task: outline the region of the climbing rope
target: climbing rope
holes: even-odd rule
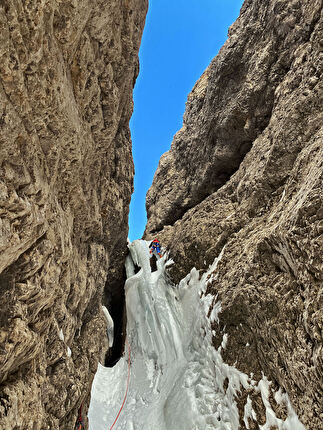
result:
[[[79,409],[79,413],[77,421],[75,426],[75,430],[83,430],[85,429],[84,424],[82,417],[82,408],[83,404],[82,403]]]
[[[119,411],[111,427],[110,426],[110,430],[112,430],[118,419],[125,404],[128,392],[130,377],[131,355],[131,351],[129,343],[127,337],[126,339],[126,343],[128,347],[128,372],[126,390],[125,395],[121,406]]]

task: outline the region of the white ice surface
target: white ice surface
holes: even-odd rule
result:
[[[287,406],[289,415],[285,422],[272,417],[274,413],[267,399],[268,382],[264,377],[258,386],[245,374],[223,362],[221,352],[226,347],[228,338],[225,333],[221,346],[216,350],[212,345],[212,333],[210,321],[218,321],[218,315],[221,310],[221,304],[215,296],[205,294],[207,283],[214,279],[217,265],[222,253],[209,269],[200,279],[198,270],[194,269],[175,288],[168,284],[164,269],[170,262],[165,255],[157,261],[157,271],[152,273],[150,267],[149,242],[137,240],[129,245],[130,253],[126,261],[127,280],[125,286],[127,314],[127,336],[130,347],[131,360],[129,389],[126,402],[114,429],[123,430],[239,430],[239,415],[235,397],[242,387],[261,392],[266,408],[267,423],[261,429],[267,430],[273,422],[283,430],[304,430],[291,406],[287,394],[276,393],[277,402],[284,402]],[[128,370],[128,345],[125,354],[113,368],[106,368],[100,365],[94,380],[89,414],[90,430],[109,430],[117,415],[122,404],[126,390]],[[244,420],[247,426],[248,420],[256,418],[251,400],[248,396],[244,411]],[[140,267],[140,271],[136,275],[134,264]]]
[[[109,344],[110,349],[113,345],[114,337],[114,323],[112,318],[108,310],[105,306],[102,306],[102,310],[106,320],[107,324],[107,332]]]

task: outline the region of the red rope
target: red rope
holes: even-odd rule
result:
[[[75,430],[80,430],[84,429],[83,419],[82,418],[82,409],[83,403],[81,403],[79,410],[78,418],[75,425]]]
[[[115,419],[115,420],[110,428],[110,430],[112,430],[118,419],[120,415],[126,401],[129,386],[130,374],[130,368],[131,364],[130,362],[131,356],[131,352],[129,343],[127,338],[126,337],[126,342],[128,346],[129,355],[128,358],[128,372],[127,381],[126,392],[124,397],[123,402],[119,411]]]
[[[82,421],[82,409],[83,403],[81,403],[79,410],[78,420],[81,421]]]

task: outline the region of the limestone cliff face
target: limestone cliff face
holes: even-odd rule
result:
[[[318,0],[301,1],[297,0],[245,0],[239,19],[230,27],[228,40],[197,83],[188,98],[182,129],[175,136],[170,151],[163,155],[147,198],[148,223],[145,235],[149,238],[156,235],[169,250],[176,264],[171,275],[176,282],[194,266],[203,270],[226,247],[215,278],[208,288],[223,303],[219,321],[215,328],[214,346],[219,347],[224,330],[229,336],[224,355],[225,360],[259,379],[262,371],[275,383],[287,391],[294,407],[307,429],[321,428],[322,380],[322,225],[323,212],[322,195],[323,165],[322,94],[323,44],[322,2]],[[262,416],[261,399],[256,400],[258,423]],[[247,395],[243,392],[240,401],[242,409]]]
[[[42,1],[2,0],[0,4],[0,237],[0,429],[73,429],[80,403],[85,416],[92,381],[99,359],[103,357],[106,347],[106,325],[101,309],[104,286],[107,305],[113,308],[121,301],[116,274],[121,273],[128,229],[128,207],[132,190],[133,170],[130,133],[128,124],[132,109],[132,90],[138,71],[138,51],[147,8],[147,0],[54,0]]]

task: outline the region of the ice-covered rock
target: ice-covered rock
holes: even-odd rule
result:
[[[264,376],[258,385],[246,374],[224,362],[221,354],[227,343],[227,334],[224,332],[221,348],[215,349],[212,344],[212,332],[211,325],[221,308],[220,304],[214,301],[214,297],[206,292],[210,276],[214,274],[223,252],[201,277],[195,269],[176,287],[169,285],[165,271],[168,265],[166,255],[157,261],[157,272],[151,272],[149,261],[148,242],[137,240],[130,245],[130,255],[126,263],[128,276],[125,287],[126,293],[127,321],[127,337],[125,354],[115,366],[111,368],[100,366],[95,377],[89,414],[90,430],[104,430],[111,427],[117,417],[116,428],[123,430],[135,429],[148,430],[214,430],[238,430],[244,423],[248,427],[251,420],[265,430],[269,429],[271,425],[277,425],[279,430],[305,430],[292,407],[287,394],[280,391],[275,394],[277,404],[286,406],[286,417],[282,419],[277,417],[269,401],[269,391],[270,381]],[[265,413],[265,425],[261,427],[253,407],[252,396],[260,392]],[[241,392],[249,393],[242,405],[238,405]],[[136,275],[130,267],[137,264],[141,269]],[[210,306],[214,306],[210,320]],[[240,416],[241,406],[244,413]]]

